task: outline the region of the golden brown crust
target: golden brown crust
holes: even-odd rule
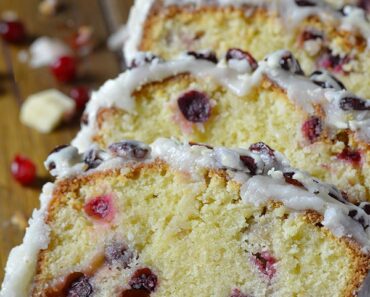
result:
[[[351,280],[346,288],[343,297],[352,297],[355,295],[353,293],[358,291],[366,277],[369,271],[370,267],[370,256],[365,254],[361,252],[361,247],[358,243],[353,240],[349,238],[338,238],[333,235],[328,229],[322,227],[321,223],[323,219],[322,215],[312,210],[306,211],[304,218],[307,222],[312,224],[319,228],[322,228],[328,237],[333,239],[337,241],[345,246],[348,253],[353,260],[353,267],[355,267]]]

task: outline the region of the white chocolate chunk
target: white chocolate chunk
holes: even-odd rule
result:
[[[63,119],[63,118],[67,117],[73,113],[75,109],[75,104],[74,100],[55,89],[50,89],[35,94],[28,97],[28,98],[22,106],[20,115],[20,119],[22,123],[35,129],[43,133],[48,133],[58,126]]]
[[[35,68],[39,67],[48,66],[57,60],[59,57],[72,54],[70,48],[62,41],[56,38],[40,37],[34,41],[30,47],[30,65]]]

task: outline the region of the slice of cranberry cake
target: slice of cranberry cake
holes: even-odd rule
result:
[[[336,188],[292,167],[282,155],[264,143],[253,144],[247,149],[234,149],[182,143],[162,137],[149,146],[135,141],[123,141],[109,145],[106,151],[92,148],[81,155],[73,146],[63,146],[53,151],[44,164],[56,178],[56,183],[44,186],[40,210],[35,212],[22,244],[11,252],[6,270],[6,276],[0,293],[0,297],[53,296],[82,297],[175,296],[255,297],[278,296],[362,297],[369,296],[370,242],[370,203],[352,204]]]
[[[322,0],[242,0],[238,1],[226,0],[221,1],[215,0],[136,0],[127,25],[127,30],[129,37],[125,45],[125,55],[129,66],[137,51],[151,52],[167,60],[175,57],[185,51],[213,50],[218,56],[223,56],[231,48],[239,48],[249,52],[259,60],[271,52],[282,49],[288,49],[301,61],[303,69],[306,73],[311,73],[315,70],[322,69],[332,72],[340,78],[350,90],[362,96],[370,98],[370,23],[366,14],[366,9],[370,10],[370,1],[347,0],[348,6],[345,1],[332,0],[336,5],[331,5]],[[344,5],[338,9],[338,4]]]
[[[87,149],[93,141],[105,149],[109,143],[125,139],[134,139],[150,143],[159,137],[175,137],[179,139],[215,145],[236,147],[261,141],[269,143],[287,156],[294,166],[304,169],[314,176],[334,184],[347,193],[352,201],[361,201],[370,200],[370,103],[348,91],[340,81],[325,71],[316,71],[309,77],[304,76],[300,65],[290,52],[282,50],[271,54],[258,63],[249,53],[236,49],[230,49],[224,59],[218,61],[218,57],[206,52],[194,52],[172,61],[164,62],[152,55],[146,54],[140,55],[135,61],[136,67],[123,73],[116,79],[110,80],[98,91],[93,94],[83,117],[82,129],[73,143],[81,150]]]

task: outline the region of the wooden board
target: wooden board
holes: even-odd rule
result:
[[[0,0],[0,14],[7,10],[15,11],[25,24],[29,34],[33,38],[46,35],[68,39],[78,26],[83,25],[93,26],[94,36],[98,45],[93,53],[79,62],[79,70],[77,82],[70,85],[57,84],[47,68],[36,69],[30,68],[28,64],[19,61],[18,57],[20,50],[28,49],[29,43],[22,46],[10,46],[2,43],[0,47],[0,270],[0,284],[3,278],[3,270],[10,249],[21,242],[25,232],[10,222],[16,211],[28,219],[33,209],[39,205],[38,198],[42,185],[50,179],[43,166],[43,162],[47,155],[55,146],[65,143],[69,143],[79,129],[79,123],[77,119],[49,134],[44,135],[22,125],[19,121],[19,108],[22,101],[29,95],[35,92],[49,88],[57,88],[67,93],[74,84],[84,84],[96,88],[107,79],[116,76],[120,69],[120,64],[117,55],[107,50],[105,45],[106,39],[109,35],[127,15],[132,1],[128,0],[75,0],[61,1],[64,5],[62,10],[56,16],[48,17],[40,15],[37,8],[40,0]],[[10,174],[10,164],[16,153],[25,154],[36,163],[38,172],[38,181],[33,187],[22,187],[13,180]]]

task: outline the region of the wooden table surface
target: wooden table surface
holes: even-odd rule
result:
[[[33,69],[26,63],[19,61],[18,55],[21,50],[27,50],[30,42],[20,46],[9,45],[4,43],[0,43],[0,284],[3,278],[3,271],[9,252],[12,247],[21,243],[25,231],[15,224],[11,223],[11,218],[17,213],[28,220],[34,208],[39,206],[38,197],[43,184],[50,179],[43,166],[43,161],[55,146],[65,143],[69,143],[79,129],[78,119],[67,125],[63,125],[51,134],[41,134],[19,123],[19,109],[22,102],[29,95],[38,91],[50,88],[57,88],[68,94],[72,86],[81,84],[96,88],[109,78],[116,76],[120,70],[120,61],[117,54],[110,51],[106,48],[106,40],[110,33],[116,29],[119,24],[125,21],[132,1],[128,0],[64,0],[62,10],[55,16],[49,17],[41,15],[38,11],[39,0],[0,0],[0,15],[5,11],[14,11],[24,23],[31,39],[41,36],[54,36],[67,40],[77,28],[82,25],[92,26],[94,31],[94,38],[97,42],[97,46],[92,54],[81,59],[79,64],[77,81],[68,85],[58,84],[50,74],[47,68]],[[16,153],[21,153],[32,159],[37,166],[38,176],[37,182],[32,187],[23,187],[15,182],[10,174],[10,164]]]

